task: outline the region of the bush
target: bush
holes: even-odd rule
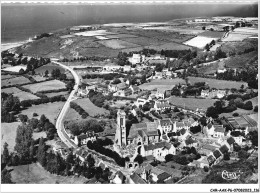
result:
[[[235,117],[239,116],[239,114],[237,113],[233,113],[234,118]]]
[[[209,170],[210,169],[206,166],[203,167],[205,168],[203,168],[205,172],[208,172]]]
[[[35,117],[39,115],[37,113],[33,113],[33,117]]]
[[[254,108],[254,112],[258,112],[258,106],[257,104]]]

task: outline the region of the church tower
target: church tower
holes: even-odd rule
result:
[[[117,123],[116,136],[115,140],[116,139],[115,143],[121,147],[127,145],[126,134],[126,128],[125,119],[126,115],[124,111],[120,110],[118,110],[117,115]]]

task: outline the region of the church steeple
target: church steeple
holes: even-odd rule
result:
[[[116,137],[116,141],[115,141],[117,145],[122,146],[127,145],[126,134],[126,128],[125,119],[126,115],[124,111],[122,110],[118,110],[117,115],[117,124]]]

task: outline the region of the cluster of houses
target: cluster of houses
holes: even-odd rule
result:
[[[220,99],[229,94],[230,91],[223,90],[217,89],[210,89],[212,90],[206,89],[208,90],[202,90],[201,93],[201,97],[206,98],[216,98]]]

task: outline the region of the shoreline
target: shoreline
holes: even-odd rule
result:
[[[25,41],[14,42],[10,43],[1,43],[1,52],[4,51],[17,47],[18,47],[29,42],[29,40],[25,40]]]

